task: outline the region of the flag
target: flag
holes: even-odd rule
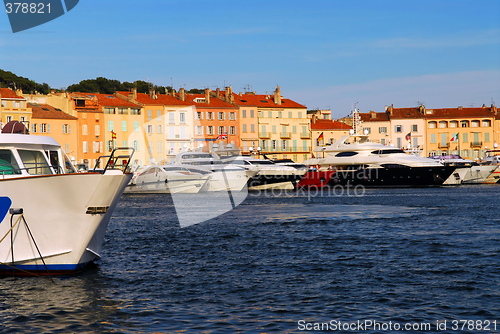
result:
[[[223,139],[227,139],[227,133],[223,133],[225,134],[220,134],[216,139],[216,140]]]
[[[454,133],[456,134],[453,134],[450,140],[450,142],[458,142],[458,133]]]
[[[113,131],[111,131],[113,141],[114,140],[116,139],[116,133]]]
[[[408,133],[405,137],[406,140],[409,141],[411,140],[411,133]]]
[[[323,132],[322,132],[317,139],[317,143],[319,146],[320,141],[322,141],[324,137],[323,134]]]

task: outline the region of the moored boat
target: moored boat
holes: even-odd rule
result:
[[[416,155],[405,153],[402,149],[371,142],[367,133],[361,134],[361,126],[355,121],[359,119],[356,108],[353,113],[354,129],[349,136],[344,136],[333,144],[316,148],[315,152],[323,157],[308,159],[304,164],[316,167],[321,170],[335,170],[335,174],[328,185],[354,186],[359,185],[371,187],[420,186],[438,186],[443,184],[457,167],[451,166],[445,166],[439,162]]]
[[[445,166],[452,166],[456,167],[455,171],[452,174],[443,184],[444,185],[476,184],[480,184],[495,170],[496,166],[481,165],[474,161],[473,160],[465,159],[458,155],[442,155],[440,156],[436,156],[430,157],[431,159],[438,160]]]
[[[132,176],[127,170],[134,149],[127,150],[121,154],[122,149],[114,150],[108,158],[103,169],[82,173],[77,172],[60,146],[52,137],[1,133],[0,138],[0,214],[2,214],[0,226],[0,275],[45,275],[66,274],[78,272],[91,262],[101,257],[101,247],[108,223],[122,193]]]
[[[123,193],[198,193],[210,179],[212,172],[199,169],[194,170],[188,165],[170,164],[172,165],[154,165],[144,168],[129,184]]]

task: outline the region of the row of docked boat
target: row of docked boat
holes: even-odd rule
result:
[[[125,193],[192,193],[218,191],[231,191],[254,190],[275,187],[293,189],[308,169],[305,165],[289,166],[264,159],[241,155],[238,149],[228,148],[228,149],[210,154],[205,152],[184,152],[177,155],[175,163],[163,165],[154,165],[148,166],[137,172],[125,190]]]

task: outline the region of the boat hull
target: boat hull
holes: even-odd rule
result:
[[[363,168],[356,170],[337,170],[335,174],[327,185],[334,186],[338,185],[345,186],[352,186],[361,185],[367,187],[407,187],[430,186],[441,186],[445,181],[454,171],[455,167],[442,166],[436,167],[406,167],[384,168]]]
[[[297,189],[317,188],[321,188],[327,186],[329,181],[335,175],[336,171],[315,171],[309,170],[311,171],[307,171],[297,185]]]
[[[249,190],[259,189],[266,186],[271,186],[278,184],[289,184],[293,189],[303,176],[305,172],[295,171],[286,171],[260,170],[256,175],[249,179],[248,184]]]
[[[500,183],[500,166],[497,166],[495,170],[481,183],[485,184],[493,184]]]
[[[51,274],[68,274],[80,271],[88,264],[98,258],[108,223],[123,191],[133,175],[111,172],[104,173],[61,174],[8,179],[0,180],[0,194],[5,194],[12,202],[9,208],[23,208],[23,216],[6,214],[0,225],[0,238],[6,237],[0,243],[0,274],[12,275],[47,274],[47,269]],[[14,227],[11,231],[11,220]],[[14,271],[12,267],[19,269]]]

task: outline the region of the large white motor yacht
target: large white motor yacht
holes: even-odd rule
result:
[[[169,164],[171,165],[154,165],[144,168],[142,172],[132,179],[132,180],[126,188],[124,193],[198,193],[209,180],[212,174],[210,171],[202,169],[194,169],[189,165]]]
[[[367,141],[368,135],[354,135],[345,136],[335,143],[315,149],[318,155],[323,155],[323,157],[310,159],[303,163],[307,165],[318,166],[324,170],[334,169],[336,174],[331,181],[332,185],[339,184],[374,186],[424,186],[441,185],[452,173],[456,167],[444,165],[437,161],[406,153],[401,149]]]
[[[127,170],[133,150],[118,156],[118,150],[111,153],[103,169],[78,174],[59,144],[51,137],[18,134],[2,133],[0,137],[0,213],[1,217],[0,232],[0,273],[10,275],[47,275],[73,273],[82,269],[93,260],[100,258],[101,247],[107,226],[113,211],[122,193],[132,176]]]
[[[226,164],[240,166],[248,170],[256,173],[248,182],[248,190],[257,190],[271,188],[293,189],[308,170],[303,165],[291,163],[276,163],[269,159],[260,159],[252,156],[242,155],[240,150],[229,145],[229,147],[220,149],[213,152]]]
[[[238,166],[224,164],[218,157],[206,152],[184,152],[176,155],[176,162],[179,164],[193,165],[190,170],[195,171],[207,170],[212,172],[211,178],[202,189],[202,191],[239,191],[246,190],[247,183],[257,172],[252,170],[247,170]]]

